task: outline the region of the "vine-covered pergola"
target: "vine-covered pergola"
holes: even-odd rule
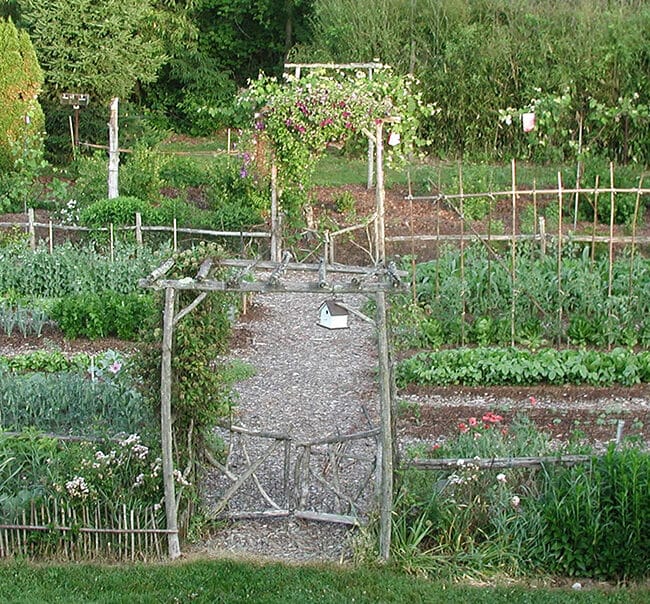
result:
[[[298,214],[309,190],[315,162],[330,143],[342,143],[354,135],[366,136],[374,151],[376,170],[376,210],[374,218],[375,264],[386,261],[384,242],[384,161],[402,163],[416,154],[419,147],[426,142],[418,137],[419,121],[436,109],[424,103],[417,89],[417,81],[408,76],[396,76],[389,67],[378,62],[344,64],[287,64],[286,68],[295,70],[293,74],[285,73],[283,80],[264,76],[250,82],[248,89],[240,96],[241,102],[249,105],[255,115],[252,130],[256,149],[268,148],[271,178],[271,260],[280,261],[282,248],[281,210],[294,217]],[[384,144],[384,124],[391,125],[387,149]],[[245,161],[252,161],[252,154],[245,154]],[[256,157],[258,163],[264,158]]]

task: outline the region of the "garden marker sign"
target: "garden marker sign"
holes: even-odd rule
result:
[[[197,307],[208,294],[217,292],[298,293],[333,294],[356,293],[374,295],[376,303],[376,325],[378,337],[381,424],[380,429],[380,554],[383,559],[388,560],[390,548],[393,495],[394,443],[392,385],[388,335],[386,294],[403,292],[408,289],[401,279],[405,274],[393,265],[379,265],[373,268],[338,265],[327,265],[325,258],[318,264],[291,263],[291,253],[285,251],[281,262],[271,262],[236,260],[216,260],[210,257],[204,260],[195,276],[167,280],[165,276],[174,265],[174,259],[169,259],[138,284],[142,287],[165,291],[162,343],[161,386],[161,434],[164,486],[169,556],[174,559],[180,556],[180,548],[174,480],[171,409],[173,327],[184,317]],[[191,303],[177,312],[175,305],[178,290],[194,291],[198,294]],[[216,267],[230,267],[237,272],[227,280],[217,280],[211,276]],[[289,271],[300,271],[314,274],[314,280],[285,280],[284,275]],[[231,489],[234,493],[240,484],[254,473],[256,466],[252,464]],[[271,272],[268,277],[259,276],[250,282],[243,278],[254,270]],[[347,276],[347,280],[330,281],[327,275],[334,273]]]

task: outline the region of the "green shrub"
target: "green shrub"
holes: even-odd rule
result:
[[[119,225],[135,225],[135,213],[141,213],[145,224],[154,224],[156,221],[156,213],[152,206],[147,202],[134,197],[120,196],[116,198],[100,200],[92,203],[81,211],[80,216],[80,223],[85,226],[93,227],[97,228],[106,227],[110,224]]]
[[[161,168],[160,175],[166,186],[182,189],[189,187],[197,187],[209,184],[211,177],[208,170],[199,164],[199,162],[191,157],[178,156],[174,156],[165,162],[165,165]]]
[[[87,337],[91,339],[113,336],[126,340],[135,340],[140,329],[155,311],[155,303],[152,294],[121,294],[110,291],[96,293],[91,292],[65,297],[59,300],[52,308],[51,315],[65,335],[70,338]]]
[[[40,137],[44,126],[43,112],[36,98],[43,83],[43,75],[30,39],[27,33],[17,29],[11,20],[0,19],[0,105],[3,109],[0,113],[0,172],[15,169],[15,163],[18,158],[17,150],[22,151],[25,144],[33,145],[42,151],[42,141]]]

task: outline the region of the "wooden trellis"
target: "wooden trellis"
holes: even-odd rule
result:
[[[181,556],[174,482],[171,409],[173,327],[185,316],[191,312],[212,292],[303,293],[333,294],[354,293],[374,295],[376,303],[376,327],[378,335],[380,410],[381,421],[379,437],[380,445],[380,556],[385,559],[389,557],[391,534],[390,530],[393,498],[393,473],[395,457],[391,368],[388,339],[386,294],[405,291],[406,287],[401,278],[404,274],[392,264],[380,264],[373,268],[330,265],[325,258],[318,264],[291,263],[291,253],[285,252],[281,262],[261,262],[238,260],[215,260],[209,257],[204,260],[195,276],[167,280],[165,276],[174,265],[174,259],[169,259],[138,284],[142,287],[165,291],[162,343],[161,386],[161,438],[169,557],[173,559]],[[178,313],[175,308],[177,290],[196,291],[197,297]],[[218,280],[211,276],[216,265],[239,269],[230,279]],[[286,271],[300,271],[314,274],[316,278],[309,281],[284,281]],[[270,277],[263,279],[258,276],[254,281],[247,281],[243,278],[255,270],[271,270]],[[254,474],[256,468],[251,464],[246,472],[234,483],[239,485]],[[347,275],[347,280],[329,281],[332,273]]]

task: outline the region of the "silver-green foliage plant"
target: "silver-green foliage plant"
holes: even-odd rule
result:
[[[77,372],[33,373],[14,374],[0,368],[0,426],[6,430],[20,430],[31,428],[57,434],[68,434],[85,436],[100,435],[112,436],[120,432],[152,432],[155,422],[147,404],[140,393],[119,377],[120,367],[110,379],[93,380],[87,375]]]
[[[4,301],[0,301],[0,328],[8,337],[15,333],[20,333],[24,338],[30,335],[41,336],[44,326],[48,323],[49,319],[48,315],[43,309],[32,306],[25,306],[21,304],[10,304]]]

